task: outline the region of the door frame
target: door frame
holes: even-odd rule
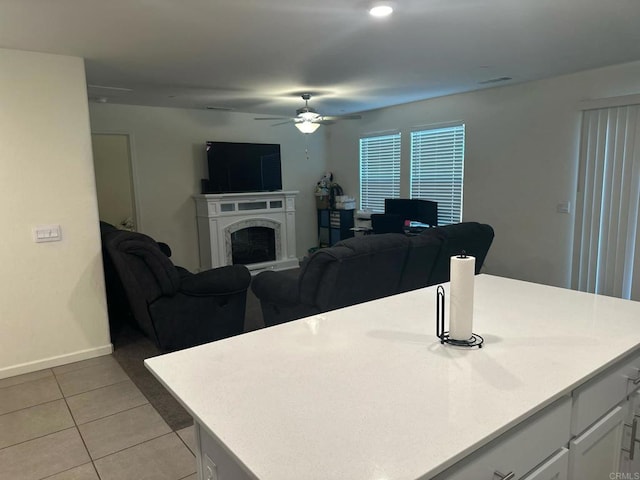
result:
[[[133,196],[134,220],[137,231],[143,231],[142,218],[138,193],[139,189],[139,184],[137,170],[137,163],[135,155],[136,150],[135,147],[134,136],[132,133],[125,131],[101,130],[91,131],[91,136],[96,135],[115,135],[126,136],[128,139],[128,153],[131,176],[130,180],[131,184],[132,198]],[[92,145],[92,160],[93,158],[93,143]]]

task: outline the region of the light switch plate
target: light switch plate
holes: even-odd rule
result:
[[[36,243],[47,242],[62,241],[61,229],[60,225],[38,225],[33,230],[33,238]]]

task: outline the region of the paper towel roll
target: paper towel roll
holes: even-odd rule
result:
[[[450,264],[450,298],[449,339],[465,341],[471,339],[472,335],[475,261],[475,257],[471,256],[465,256],[465,254],[451,257]]]

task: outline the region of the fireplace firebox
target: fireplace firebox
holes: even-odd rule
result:
[[[239,230],[231,234],[232,263],[246,265],[277,260],[276,259],[275,230],[269,227],[255,226]]]

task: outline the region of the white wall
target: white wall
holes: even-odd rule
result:
[[[0,215],[3,225],[3,245],[0,251],[0,290],[2,294],[0,305],[1,344],[0,353],[0,378],[111,352],[104,288],[84,70],[83,59],[0,49]],[[32,227],[43,224],[61,224],[62,242],[36,244],[32,239]]]
[[[451,96],[368,112],[360,122],[343,122],[330,127],[327,150],[328,166],[340,179],[343,187],[350,192],[358,193],[358,138],[364,133],[400,128],[403,135],[402,151],[404,188],[401,194],[408,195],[409,161],[409,131],[414,126],[462,120],[466,125],[466,145],[463,220],[489,223],[495,228],[496,237],[484,267],[488,273],[565,287],[569,287],[577,168],[582,100],[640,93],[640,61],[551,79]],[[572,210],[571,215],[555,213],[557,202],[571,200]]]
[[[283,190],[300,190],[296,203],[297,256],[303,257],[309,248],[317,245],[317,232],[314,187],[325,169],[324,136],[322,130],[306,137],[292,125],[271,126],[270,122],[253,120],[255,115],[243,113],[91,103],[90,108],[91,128],[94,133],[117,132],[130,134],[133,165],[136,179],[136,192],[139,208],[139,231],[171,245],[174,263],[195,271],[199,264],[197,233],[193,195],[200,192],[200,179],[208,177],[206,163],[205,144],[206,140],[240,142],[281,143]],[[308,145],[309,160],[305,152]]]

